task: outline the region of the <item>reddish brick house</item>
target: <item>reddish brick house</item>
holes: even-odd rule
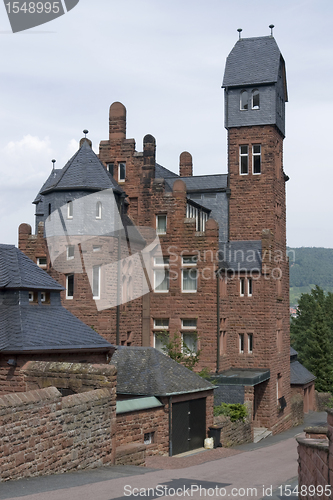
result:
[[[178,334],[192,350],[200,350],[200,368],[206,367],[224,390],[236,388],[250,407],[255,427],[268,427],[274,434],[291,426],[289,330],[289,270],[286,251],[285,183],[288,179],[283,169],[283,142],[285,134],[285,103],[287,99],[285,64],[274,37],[239,39],[227,58],[223,84],[225,91],[225,124],[228,134],[228,173],[193,176],[192,156],[187,152],[181,153],[179,175],[156,163],[156,145],[153,135],[146,135],[143,140],[143,152],[137,151],[135,140],[126,138],[126,108],[120,103],[111,104],[109,116],[109,139],[100,142],[99,160],[84,139],[80,149],[63,169],[54,171],[36,198],[36,237],[26,225],[20,225],[19,247],[38,264],[42,258],[51,273],[68,289],[68,275],[74,275],[70,298],[63,291],[63,304],[113,344],[161,347],[160,337]],[[112,189],[124,227],[138,228],[153,228],[159,237],[162,253],[150,253],[151,270],[145,275],[149,292],[114,307],[99,310],[98,299],[93,293],[94,280],[85,269],[79,273],[63,270],[57,275],[48,255],[43,224],[62,204],[67,206],[67,216],[71,214],[71,203],[90,193],[98,194]],[[129,241],[125,234],[121,245],[115,244],[109,252],[123,257],[123,246]],[[84,261],[85,248],[78,245],[78,257]],[[144,234],[141,247],[150,243]]]

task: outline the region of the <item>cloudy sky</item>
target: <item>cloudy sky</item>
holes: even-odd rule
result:
[[[65,15],[51,22],[24,32],[12,34],[4,5],[0,4],[1,88],[0,183],[0,211],[1,243],[17,244],[17,227],[22,222],[34,223],[34,207],[31,203],[52,168],[51,158],[57,159],[56,167],[60,169],[76,150],[84,128],[88,129],[96,153],[99,141],[108,138],[108,108],[113,101],[120,101],[127,107],[127,137],[135,137],[138,151],[142,151],[142,139],[148,132],[156,137],[157,145],[157,161],[173,171],[178,171],[179,155],[184,150],[192,152],[195,174],[226,173],[226,133],[223,122],[223,93],[221,86],[226,58],[238,38],[237,28],[243,28],[243,37],[270,35],[269,24],[275,24],[274,36],[286,61],[289,100],[287,104],[286,135],[284,146],[284,167],[291,180],[287,184],[287,239],[290,246],[312,246],[333,248],[332,213],[333,159],[333,129],[331,119],[333,115],[333,43],[332,38],[333,4],[331,0],[206,0],[81,0],[78,5]]]

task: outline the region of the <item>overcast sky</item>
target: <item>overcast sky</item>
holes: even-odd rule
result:
[[[226,173],[226,134],[223,121],[223,92],[221,86],[226,58],[238,38],[237,28],[243,28],[242,37],[264,36],[270,34],[269,24],[275,24],[274,35],[286,62],[289,101],[286,105],[286,138],[284,142],[284,170],[291,177],[287,185],[287,242],[289,246],[319,246],[333,248],[332,214],[333,150],[333,40],[332,36],[333,0],[232,0],[80,0],[79,4],[65,15],[51,22],[24,32],[12,34],[4,5],[0,4],[1,88],[0,183],[0,207],[1,243],[17,244],[17,228],[22,221],[34,225],[34,207],[31,203],[51,171],[53,157],[57,160],[56,167],[61,168],[76,150],[84,128],[88,129],[96,153],[100,140],[108,139],[108,112],[111,102],[120,101],[127,107],[127,137],[136,139],[137,151],[142,151],[142,138],[149,132],[157,141],[157,161],[171,170],[178,172],[179,155],[184,149],[192,153],[195,174]]]

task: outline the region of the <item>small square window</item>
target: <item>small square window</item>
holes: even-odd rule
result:
[[[167,226],[167,216],[165,215],[157,215],[156,218],[156,226],[157,234],[166,234]]]
[[[154,434],[156,433],[152,432],[148,432],[150,433],[144,433],[144,444],[147,445],[154,443]]]
[[[101,251],[101,247],[99,246],[93,246],[93,252],[97,252]]]
[[[195,319],[182,319],[182,328],[185,329],[196,329],[197,327],[197,320]]]
[[[125,181],[126,177],[126,163],[124,162],[120,162],[118,165],[118,181],[123,182]]]
[[[45,269],[47,266],[47,258],[45,257],[38,257],[37,259],[37,263],[38,267],[43,268],[41,269]]]

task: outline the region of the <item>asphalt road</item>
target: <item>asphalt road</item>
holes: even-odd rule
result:
[[[118,500],[140,498],[154,499],[167,497],[178,498],[198,498],[263,499],[268,500],[297,499],[297,493],[289,494],[297,485],[297,444],[295,438],[307,425],[326,425],[326,413],[310,413],[303,425],[267,439],[261,443],[245,445],[236,448],[243,453],[181,469],[163,470],[124,466],[114,467],[106,467],[101,469],[19,480],[0,483],[0,500],[8,500],[22,497],[26,500]]]

